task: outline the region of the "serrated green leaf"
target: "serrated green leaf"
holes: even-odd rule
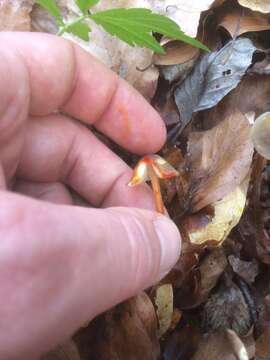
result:
[[[76,2],[78,6],[82,12],[83,14],[87,14],[87,11],[92,7],[96,5],[100,0],[76,0]]]
[[[117,8],[104,11],[91,15],[91,17],[96,23],[100,25],[109,33],[116,36],[122,40],[133,46],[136,45],[149,48],[158,53],[164,53],[164,51],[152,34],[154,32],[171,37],[169,38],[180,40],[202,49],[208,51],[208,48],[197,40],[185,35],[174,21],[164,16],[152,13],[151,10],[140,8],[132,8],[128,9],[122,8]]]
[[[73,34],[85,41],[89,41],[89,33],[91,30],[88,24],[82,22],[78,22],[69,25],[68,24],[65,31]]]
[[[49,12],[56,20],[59,25],[63,25],[63,22],[61,12],[54,0],[36,0],[36,4],[37,3]]]

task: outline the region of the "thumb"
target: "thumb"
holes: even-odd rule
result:
[[[166,217],[150,211],[128,208],[91,209],[72,206],[50,204],[5,192],[0,194],[1,207],[0,212],[0,281],[1,285],[0,296],[0,316],[2,324],[0,331],[0,358],[16,359],[16,354],[31,356],[38,356],[69,336],[89,319],[156,282],[168,272],[178,259],[180,250],[180,235],[175,225]]]

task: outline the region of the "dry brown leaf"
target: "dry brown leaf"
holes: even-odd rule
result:
[[[155,303],[155,304],[157,308],[157,316],[159,323],[159,337],[162,337],[167,331],[170,327],[172,321],[173,309],[173,289],[171,284],[162,284],[156,288]]]
[[[251,310],[242,292],[237,284],[231,279],[229,275],[225,272],[222,279],[219,283],[217,287],[207,300],[204,306],[204,325],[207,330],[230,329],[234,331],[240,336],[245,336],[249,333],[253,323],[253,318],[250,310]]]
[[[235,190],[238,185],[240,185],[249,172],[252,160],[253,150],[253,146],[250,137],[250,126],[246,118],[239,111],[235,110],[232,114],[228,116],[219,124],[212,129],[204,132],[195,132],[190,134],[188,145],[188,152],[186,158],[186,166],[189,170],[189,189],[187,193],[188,198],[192,197],[190,207],[191,211],[195,212],[223,198],[228,194]],[[189,201],[186,198],[185,202]]]
[[[75,344],[72,340],[70,340],[64,344],[59,346],[42,357],[41,360],[81,360],[80,355],[76,345]]]
[[[0,31],[30,31],[31,27],[30,14],[32,7],[34,3],[34,0],[0,0]]]
[[[242,8],[234,3],[226,3],[224,7],[221,8],[218,14],[218,25],[226,29],[232,37],[238,36],[245,33],[250,32],[254,32],[268,30],[270,29],[270,21],[269,17],[263,15],[245,8]]]
[[[186,276],[185,282],[181,284],[181,286],[178,291],[175,292],[175,304],[182,309],[188,309],[196,307],[204,302],[205,302],[211,291],[216,285],[220,277],[224,272],[226,268],[227,264],[226,256],[221,248],[216,248],[203,259],[201,264],[196,268],[189,272],[189,276]]]
[[[268,360],[270,356],[270,329],[269,329],[259,336],[259,337],[256,341],[256,356],[261,358],[264,359]]]
[[[148,296],[144,292],[138,296],[127,301],[108,312],[104,316],[104,321],[96,330],[101,332],[98,335],[92,350],[95,359],[102,360],[136,360],[140,359],[149,360],[156,360],[159,356],[160,351],[157,333],[157,320],[154,307]]]
[[[270,111],[270,77],[262,75],[251,75],[244,78],[240,84],[229,96],[227,100],[227,106],[236,107],[244,114],[254,112],[256,117],[265,112]],[[223,106],[226,106],[225,102]]]
[[[212,333],[202,340],[196,353],[192,358],[192,360],[240,360],[247,360],[249,359],[247,351],[244,345],[236,333],[230,330],[225,331],[219,331]]]
[[[200,303],[206,300],[208,296],[211,291],[216,285],[218,280],[225,270],[227,266],[227,261],[226,257],[222,248],[218,248],[214,250],[204,258],[199,268],[200,273],[201,277],[200,286]]]
[[[238,0],[239,4],[252,10],[264,13],[269,13],[270,11],[270,5],[269,0]]]
[[[196,122],[203,124],[203,128],[207,129],[211,128],[233,114],[236,108],[238,110],[248,118],[250,123],[252,123],[250,119],[254,121],[254,118],[265,112],[270,111],[270,76],[262,75],[269,65],[268,62],[261,61],[252,66],[249,71],[250,74],[244,76],[239,85],[220,102],[215,108],[200,112],[196,117]],[[261,72],[261,74],[256,74],[257,72]]]
[[[200,52],[198,48],[195,47],[188,44],[186,44],[180,41],[170,41],[163,45],[164,50],[167,51],[165,55],[154,54],[153,59],[153,63],[156,65],[163,65],[165,66],[178,64],[182,64],[195,58],[198,57]]]
[[[250,284],[251,285],[255,280],[255,279],[259,272],[258,262],[254,259],[251,261],[244,261],[233,255],[229,255],[231,256],[228,256],[228,260],[233,269],[233,271],[246,281],[246,283]]]

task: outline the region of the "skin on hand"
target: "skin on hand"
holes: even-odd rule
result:
[[[95,137],[85,126],[92,125],[129,151],[140,154],[155,152],[162,146],[166,135],[163,123],[158,115],[144,99],[126,83],[88,54],[68,41],[44,34],[10,33],[0,33],[1,60],[0,65],[0,231],[0,359],[10,360],[21,359],[34,359],[69,337],[89,319],[156,282],[167,273],[177,260],[180,250],[180,236],[175,226],[168,218],[151,211],[154,207],[151,191],[145,186],[131,188],[126,186],[132,173],[128,166]],[[74,189],[92,208],[74,206],[68,187]]]

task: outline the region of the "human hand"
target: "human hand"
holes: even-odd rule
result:
[[[158,115],[137,92],[81,49],[62,39],[47,35],[20,33],[0,33],[1,60],[0,65],[0,235],[0,360],[34,359],[68,337],[89,319],[156,282],[167,273],[177,260],[180,249],[179,234],[174,224],[168,219],[152,211],[134,208],[153,209],[151,192],[147,187],[130,188],[126,186],[131,174],[129,167],[96,138],[84,125],[91,124],[122,146],[133,152],[141,154],[158,151],[165,139],[165,128]],[[94,206],[102,209],[73,206],[68,187],[73,189]],[[61,116],[56,110],[66,114]],[[70,118],[78,118],[81,123]]]

